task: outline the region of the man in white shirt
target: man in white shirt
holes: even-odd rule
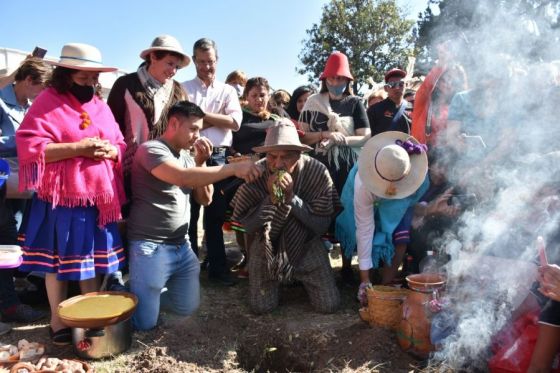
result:
[[[232,131],[239,130],[242,119],[242,113],[237,94],[234,88],[216,80],[216,68],[218,60],[218,54],[216,45],[214,41],[203,37],[194,43],[193,50],[193,61],[196,68],[197,76],[193,79],[182,84],[187,92],[189,100],[201,107],[205,114],[201,135],[209,139],[213,146],[213,152],[211,158],[207,161],[208,166],[225,165],[228,150],[232,143]],[[208,269],[208,275],[210,279],[227,286],[235,284],[227,266],[222,228],[227,207],[227,201],[221,193],[222,188],[230,181],[225,180],[214,184],[213,202],[205,208],[204,223],[206,238]],[[191,220],[189,230],[189,236],[193,249],[198,253],[197,240],[197,224],[199,216],[200,206],[192,201]]]

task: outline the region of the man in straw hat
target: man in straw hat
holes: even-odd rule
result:
[[[183,89],[179,83],[173,79],[178,70],[189,65],[191,59],[184,51],[178,40],[169,35],[160,35],[153,40],[150,46],[142,51],[139,56],[143,61],[135,72],[119,77],[112,86],[107,102],[121,130],[127,145],[126,151],[123,157],[123,168],[125,191],[129,201],[131,197],[130,176],[134,155],[139,145],[162,135],[167,126],[167,113],[174,104],[187,98]],[[112,274],[107,283],[108,290],[123,290],[124,286],[121,271]],[[123,218],[128,216],[129,204],[123,206]]]
[[[190,58],[183,50],[179,42],[173,37],[169,35],[160,35],[155,38],[149,47],[140,53],[140,57],[143,61],[137,71],[118,78],[113,85],[107,101],[124,136],[127,144],[127,148],[123,161],[123,168],[127,190],[129,192],[129,176],[135,151],[141,143],[159,137],[164,132],[167,125],[167,112],[175,103],[187,98],[180,84],[173,79],[178,70],[187,66],[190,62]]]
[[[360,155],[357,166],[352,169],[342,193],[341,199],[345,210],[336,220],[336,235],[344,247],[353,248],[357,246],[361,282],[358,297],[362,303],[366,303],[365,290],[370,283],[369,272],[370,268],[377,268],[380,260],[384,262],[382,277],[382,284],[389,284],[395,277],[406,250],[406,245],[394,245],[395,241],[400,239],[399,235],[402,231],[399,227],[404,216],[426,191],[429,184],[427,177],[428,164],[425,145],[419,143],[407,134],[397,131],[388,131],[375,136],[366,143]]]
[[[279,283],[294,280],[301,281],[309,294],[313,307],[320,312],[334,312],[339,303],[339,295],[327,254],[320,237],[328,228],[340,205],[337,193],[326,166],[302,153],[312,149],[300,143],[297,131],[292,122],[286,119],[280,119],[269,129],[263,146],[252,148],[257,153],[265,153],[267,157],[259,162],[266,165],[266,169],[260,177],[252,183],[241,185],[231,204],[234,208],[233,219],[242,223],[248,233],[252,236],[249,259],[250,303],[252,310],[256,313],[266,313],[278,306]]]
[[[173,105],[167,114],[169,122],[165,131],[158,139],[143,143],[136,152],[131,172],[132,198],[127,234],[129,242],[130,266],[130,290],[139,297],[139,303],[133,318],[134,326],[140,330],[152,329],[156,324],[161,305],[180,315],[189,315],[197,309],[199,304],[199,282],[200,264],[186,237],[190,219],[190,195],[201,205],[208,205],[211,201],[213,189],[212,184],[226,178],[235,176],[250,182],[260,175],[260,168],[252,162],[240,162],[223,166],[206,167],[206,162],[212,153],[212,146],[209,140],[199,135],[205,113],[196,105],[186,100]],[[194,156],[184,151],[194,147]],[[168,290],[161,294],[164,287]]]

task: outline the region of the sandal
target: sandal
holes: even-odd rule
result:
[[[53,344],[56,345],[60,346],[69,345],[72,343],[72,339],[71,328],[67,328],[61,329],[55,332],[54,332],[52,328],[49,328],[49,333]]]

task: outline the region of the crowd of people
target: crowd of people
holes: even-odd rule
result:
[[[3,158],[18,158],[19,190],[2,186],[0,244],[21,244],[24,258],[18,272],[43,273],[51,312],[50,333],[54,344],[70,344],[71,332],[58,317],[57,307],[67,296],[69,282],[77,282],[82,293],[99,290],[104,277],[107,289],[129,291],[140,299],[132,321],[138,331],[156,327],[161,308],[186,316],[196,311],[200,301],[199,272],[206,271],[209,280],[224,286],[234,286],[240,277],[249,277],[249,303],[254,313],[266,313],[278,306],[280,285],[296,281],[304,286],[316,311],[334,312],[341,301],[327,252],[340,244],[343,260],[340,276],[345,284],[355,286],[360,303],[367,304],[366,290],[374,281],[386,285],[402,284],[402,271],[415,272],[427,249],[438,249],[436,243],[446,229],[453,230],[461,212],[489,196],[480,193],[479,176],[502,160],[509,144],[496,129],[501,107],[492,104],[497,88],[507,77],[489,73],[468,91],[467,76],[461,65],[442,60],[431,70],[417,92],[407,88],[407,72],[394,66],[385,73],[382,87],[363,99],[352,92],[354,78],[346,54],[334,51],[326,62],[318,90],[310,85],[300,86],[291,93],[282,89],[273,90],[266,77],[247,77],[240,69],[230,73],[224,83],[216,78],[219,56],[217,43],[205,37],[196,41],[190,56],[173,36],[160,35],[141,53],[139,70],[116,79],[106,103],[100,95],[99,74],[116,69],[103,65],[100,50],[88,44],[65,44],[57,63],[27,58],[10,80],[3,79],[0,94],[0,153]],[[14,288],[12,270],[0,269],[0,311],[4,321],[32,322],[46,315],[18,301]],[[237,228],[237,242],[245,257],[232,272],[225,250],[223,227],[227,221]],[[542,269],[542,290],[556,305],[559,267],[552,265]],[[175,73],[193,62],[197,75],[181,84],[174,79]],[[33,190],[32,199],[24,200],[17,193]],[[202,208],[204,237],[197,237]],[[357,254],[359,274],[352,269],[352,257]],[[465,171],[461,176],[452,173],[458,164]],[[412,260],[401,270],[407,252]],[[0,324],[0,333],[9,331],[8,325]],[[382,267],[379,278],[370,270]],[[207,249],[202,258],[201,241]]]

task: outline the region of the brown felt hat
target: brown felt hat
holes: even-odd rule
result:
[[[276,121],[267,131],[265,141],[263,146],[255,147],[251,149],[257,153],[264,153],[272,151],[295,150],[304,152],[312,150],[312,148],[306,145],[301,144],[297,130],[294,124],[289,119],[283,118]]]

